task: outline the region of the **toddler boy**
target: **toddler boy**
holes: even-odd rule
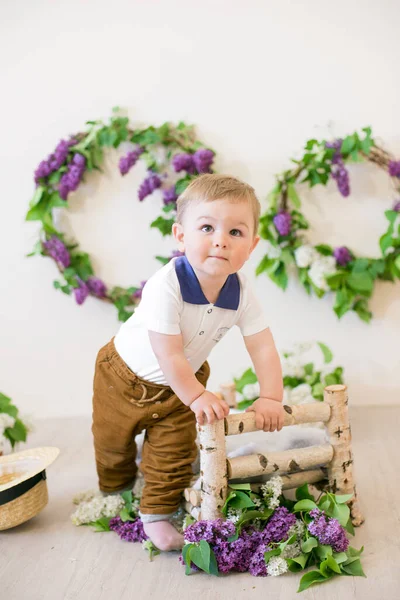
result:
[[[144,286],[140,305],[111,341],[98,353],[94,382],[93,413],[93,432],[99,485],[102,492],[111,493],[132,488],[137,470],[135,436],[146,429],[140,466],[145,482],[140,507],[140,514],[146,534],[160,550],[179,549],[183,544],[183,536],[177,532],[169,520],[179,507],[182,492],[190,483],[192,476],[192,463],[196,457],[196,424],[211,423],[228,415],[229,405],[205,388],[210,371],[206,359],[213,348],[235,324],[239,326],[260,384],[260,396],[249,409],[255,412],[257,427],[266,431],[280,430],[283,425],[282,397],[283,393],[281,364],[267,321],[244,275],[239,272],[260,240],[257,235],[260,206],[252,187],[230,176],[206,174],[193,180],[177,201],[177,217],[173,227],[173,235],[184,255],[173,259],[153,275]]]

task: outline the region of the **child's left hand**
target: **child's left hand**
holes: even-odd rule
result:
[[[262,429],[266,432],[280,431],[282,429],[284,421],[284,410],[281,402],[264,397],[260,397],[249,407],[247,408],[245,412],[250,412],[252,411],[256,413],[256,425],[258,429]]]

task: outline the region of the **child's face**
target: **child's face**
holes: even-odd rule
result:
[[[235,203],[225,200],[217,200],[210,202],[202,202],[187,208],[184,214],[182,224],[175,223],[173,227],[173,234],[179,245],[179,249],[185,253],[191,265],[199,274],[220,279],[238,271],[247,260],[260,239],[254,233],[254,218],[250,204],[246,201]]]

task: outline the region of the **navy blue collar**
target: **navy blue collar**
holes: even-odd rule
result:
[[[175,264],[175,268],[178,279],[183,300],[188,303],[201,305],[210,303],[205,296],[202,290],[198,279],[186,256],[181,256],[176,259]],[[237,310],[239,305],[240,295],[240,286],[239,279],[236,273],[228,276],[226,281],[221,290],[217,300],[214,304],[214,306],[226,309]]]

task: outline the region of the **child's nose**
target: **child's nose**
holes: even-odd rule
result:
[[[219,248],[226,248],[227,244],[227,239],[224,233],[216,233],[214,237],[213,242],[214,247]]]

